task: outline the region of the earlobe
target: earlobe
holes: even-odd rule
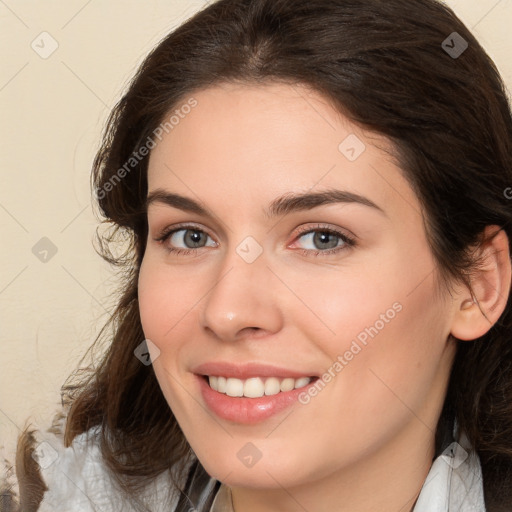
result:
[[[460,293],[457,301],[454,305],[456,308],[453,319],[451,333],[454,337],[460,340],[471,340],[479,338],[488,332],[492,326],[496,323],[506,307],[511,288],[511,262],[508,238],[505,231],[496,226],[487,226],[484,233],[484,243],[477,250],[476,256],[480,262],[471,275],[471,281],[472,293],[466,289]]]

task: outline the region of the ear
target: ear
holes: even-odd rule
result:
[[[462,340],[473,340],[487,333],[497,321],[505,309],[511,289],[511,262],[508,238],[504,230],[497,226],[487,226],[484,232],[484,243],[477,248],[475,256],[481,261],[481,265],[476,268],[470,279],[473,294],[466,288],[460,292],[454,305],[456,308],[452,322],[451,333],[455,338]]]

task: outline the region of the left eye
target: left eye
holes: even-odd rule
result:
[[[341,232],[328,228],[317,226],[316,228],[303,231],[303,233],[298,236],[297,240],[304,239],[309,246],[303,249],[298,249],[305,253],[311,253],[316,256],[333,254],[338,252],[355,246],[356,244],[355,240]]]

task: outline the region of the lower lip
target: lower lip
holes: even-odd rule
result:
[[[289,391],[279,393],[275,395],[265,396],[258,398],[236,397],[231,397],[223,393],[219,393],[211,388],[206,380],[203,376],[197,376],[202,396],[208,408],[218,416],[226,420],[242,424],[253,424],[261,422],[280,412],[296,403],[300,394],[306,391],[316,381],[311,381],[308,385]]]

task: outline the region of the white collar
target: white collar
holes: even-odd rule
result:
[[[485,508],[482,473],[478,455],[471,447],[466,435],[462,433],[459,437],[458,442],[453,441],[434,461],[425,481],[415,506],[412,512],[447,512],[455,510],[459,512],[485,512]],[[458,432],[456,423],[453,431]]]

